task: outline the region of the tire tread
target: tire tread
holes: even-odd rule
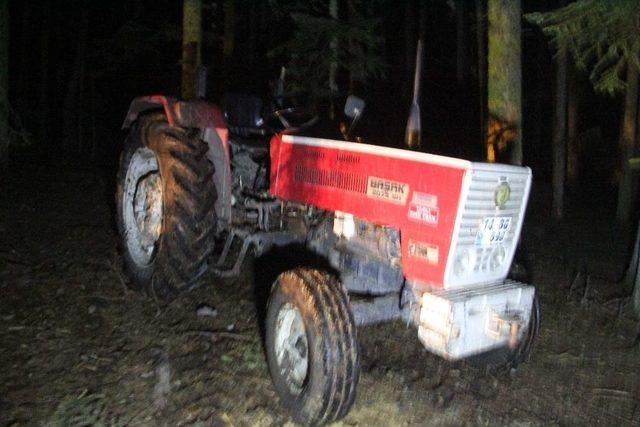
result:
[[[295,420],[305,425],[322,425],[333,422],[345,416],[354,402],[359,374],[360,364],[355,325],[349,304],[348,296],[343,286],[337,278],[327,272],[304,267],[299,267],[281,274],[273,291],[279,293],[278,284],[285,280],[293,280],[295,291],[306,308],[312,308],[313,312],[312,321],[323,356],[324,377],[319,396],[304,396],[300,401],[293,399],[284,391],[283,403],[291,410]],[[278,389],[278,382],[273,379]],[[287,287],[291,290],[291,282]]]
[[[213,179],[215,170],[212,163],[207,157],[208,146],[192,132],[168,124],[162,113],[151,113],[143,116],[135,122],[125,143],[125,151],[121,157],[118,198],[121,198],[122,188],[127,170],[128,151],[132,152],[141,147],[150,148],[156,153],[163,181],[163,196],[164,202],[163,227],[151,273],[139,271],[132,262],[127,262],[126,248],[123,248],[127,270],[136,288],[146,289],[149,294],[164,299],[170,299],[185,291],[189,290],[197,284],[197,279],[206,269],[209,258],[214,248],[216,225],[215,206],[217,195]],[[119,223],[120,232],[125,228]],[[117,219],[122,222],[120,212]]]

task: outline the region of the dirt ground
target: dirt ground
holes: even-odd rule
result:
[[[199,289],[166,306],[128,289],[121,268],[113,222],[112,190],[106,175],[81,171],[67,172],[44,167],[19,171],[0,181],[0,426],[48,425],[133,425],[244,426],[291,425],[290,419],[280,408],[267,371],[256,314],[261,292],[253,288],[262,273],[259,261],[237,280],[221,280],[210,274]],[[640,425],[640,351],[633,345],[638,326],[628,313],[622,289],[613,282],[622,271],[620,243],[615,240],[598,212],[573,216],[565,227],[551,226],[544,212],[545,198],[539,195],[539,204],[531,207],[523,240],[530,273],[541,297],[542,317],[541,332],[530,361],[507,377],[496,378],[463,362],[448,363],[423,351],[415,330],[399,322],[359,329],[362,359],[362,373],[355,405],[340,425]],[[585,270],[575,281],[575,273]]]

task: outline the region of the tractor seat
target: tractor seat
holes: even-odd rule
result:
[[[256,161],[264,160],[268,154],[269,150],[269,141],[268,136],[272,133],[266,126],[263,116],[263,103],[261,99],[252,95],[237,93],[228,93],[223,96],[222,103],[229,132],[232,136],[234,142],[240,145],[249,152],[252,158]]]
[[[265,122],[263,116],[263,103],[261,99],[255,96],[251,95],[236,93],[228,93],[223,96],[222,103],[224,110],[225,117],[230,133],[242,137],[262,137],[268,135],[269,131],[265,126]]]

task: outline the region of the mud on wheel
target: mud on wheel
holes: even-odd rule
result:
[[[266,322],[266,350],[270,372],[281,401],[296,421],[304,425],[319,425],[335,421],[345,416],[354,402],[359,375],[360,363],[355,324],[350,309],[347,295],[341,283],[328,273],[313,269],[297,268],[281,274],[274,284],[267,311]]]
[[[212,162],[207,158],[207,144],[183,129],[169,126],[162,113],[142,116],[131,128],[121,158],[116,199],[118,228],[121,240],[125,268],[134,286],[160,298],[168,299],[193,286],[197,278],[206,270],[208,258],[213,248],[216,216],[214,209],[216,194],[212,179],[214,171]]]

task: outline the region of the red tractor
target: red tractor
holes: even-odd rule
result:
[[[292,248],[291,252],[306,251],[320,262],[290,265],[272,285],[265,321],[266,354],[272,379],[283,404],[297,421],[306,424],[323,424],[345,417],[354,401],[360,366],[356,326],[398,319],[416,326],[418,338],[429,351],[451,360],[470,358],[482,359],[491,369],[513,368],[527,357],[538,330],[538,304],[534,287],[507,278],[521,231],[531,184],[530,168],[482,163],[354,142],[300,136],[292,124],[296,111],[287,108],[274,114],[284,131],[272,134],[259,114],[262,105],[253,98],[227,103],[226,112],[203,101],[179,101],[159,95],[134,99],[123,126],[129,133],[121,159],[117,197],[118,221],[125,267],[133,285],[166,299],[191,288],[201,274],[212,268],[224,275],[238,274],[246,254],[262,255],[275,248]],[[351,96],[344,112],[356,122],[365,104]],[[266,144],[255,144],[251,136],[264,137]]]

